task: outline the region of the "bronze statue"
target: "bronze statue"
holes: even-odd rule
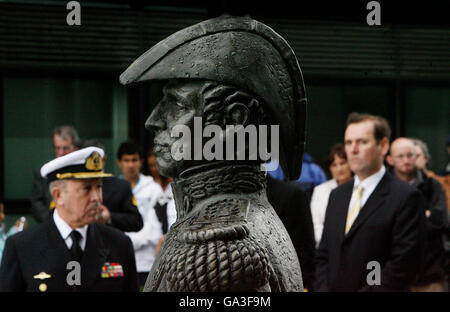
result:
[[[227,125],[278,125],[280,134],[279,161],[286,175],[291,179],[297,179],[300,175],[305,140],[306,100],[302,74],[295,55],[286,41],[269,27],[250,18],[225,16],[208,20],[184,29],[161,41],[136,60],[120,77],[122,85],[151,80],[167,80],[163,97],[146,122],[146,127],[155,131],[155,149],[158,168],[162,174],[174,178],[172,184],[177,210],[177,221],[170,229],[146,282],[145,291],[303,291],[301,271],[297,256],[287,232],[268,201],[266,194],[266,173],[259,167],[265,160],[260,157],[239,160],[227,158],[210,160],[195,156],[191,146],[184,146],[193,157],[189,159],[174,160],[173,151],[179,149],[178,138],[172,136],[175,125],[184,125],[191,129],[195,128],[195,118],[201,117],[203,129],[209,125],[217,125],[225,130]],[[250,150],[246,144],[245,153]]]

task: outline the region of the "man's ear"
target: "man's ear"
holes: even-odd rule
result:
[[[52,196],[54,200],[57,207],[61,207],[63,205],[62,194],[62,189],[60,185],[54,185],[51,190]]]
[[[393,167],[394,165],[393,160],[391,155],[387,155],[386,158],[387,163],[391,166]]]
[[[387,137],[385,137],[380,141],[379,145],[380,144],[382,151],[382,155],[384,156],[388,155],[389,151],[389,147],[390,147],[389,141]]]
[[[226,116],[225,115],[226,124],[235,125],[241,125],[245,126],[249,119],[249,110],[244,104],[240,103],[233,103],[226,108],[225,112]]]

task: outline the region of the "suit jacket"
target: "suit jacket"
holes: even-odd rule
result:
[[[314,264],[315,244],[313,223],[307,195],[301,189],[297,182],[285,182],[275,179],[268,175],[267,192],[268,199],[285,227],[291,239],[298,256],[302,272],[304,285],[308,290],[312,290],[314,274]]]
[[[142,229],[143,225],[142,217],[132,199],[133,196],[130,184],[127,181],[114,177],[103,178],[103,203],[109,210],[111,214],[111,225],[125,232],[136,232]],[[33,185],[31,201],[31,206],[33,215],[39,224],[48,218],[49,213],[53,207],[50,206],[52,199],[49,189],[47,179],[41,177],[40,172],[40,168],[33,171]]]
[[[143,219],[137,208],[135,199],[133,201],[133,194],[131,188],[130,183],[122,179],[114,177],[103,178],[103,204],[108,208],[111,213],[111,225],[125,232],[135,232],[140,231],[143,227]]]
[[[346,236],[344,232],[347,213],[354,185],[353,179],[332,191],[327,208],[323,233],[316,259],[316,277],[315,290],[320,291],[406,291],[420,272],[420,266],[423,259],[423,251],[425,239],[425,220],[424,199],[420,192],[406,183],[386,172],[381,180],[362,208]],[[368,275],[374,268],[366,266],[372,261],[377,261],[381,266],[380,285],[368,286],[367,279]]]
[[[412,185],[421,191],[425,200],[425,209],[430,211],[430,216],[426,220],[427,241],[426,242],[423,275],[418,278],[415,284],[422,285],[445,280],[444,263],[445,265],[445,254],[443,238],[448,221],[447,206],[444,191],[438,181],[430,177],[426,176],[425,172],[418,170],[416,179]]]
[[[49,186],[46,178],[43,178],[40,173],[40,168],[36,168],[33,172],[33,179],[31,199],[31,210],[34,217],[38,223],[43,222],[48,217],[50,208],[50,204],[52,200],[52,197],[49,190]]]
[[[19,291],[38,292],[40,284],[45,283],[48,291],[57,292],[74,291],[137,291],[137,274],[133,247],[129,238],[119,230],[101,224],[91,224],[88,228],[86,245],[81,264],[81,286],[68,286],[67,277],[73,268],[67,269],[67,265],[72,259],[69,251],[54,222],[52,213],[49,218],[42,223],[12,236],[7,239],[0,269],[0,291]],[[107,263],[119,263],[123,269],[123,277],[107,278],[101,277],[102,267]],[[43,271],[52,277],[42,280],[34,277]]]

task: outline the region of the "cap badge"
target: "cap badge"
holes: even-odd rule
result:
[[[86,161],[85,165],[86,169],[94,171],[98,171],[102,169],[103,169],[103,161],[99,154],[100,153],[94,152],[86,159]]]

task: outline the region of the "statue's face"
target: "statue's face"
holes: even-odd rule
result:
[[[157,155],[157,160],[156,162],[158,169],[162,175],[170,177],[176,177],[184,170],[194,163],[188,160],[182,160],[176,161],[171,154],[172,147],[178,139],[177,137],[171,137],[171,133],[174,126],[179,125],[185,125],[189,127],[192,135],[191,140],[191,145],[193,144],[194,124],[194,116],[201,117],[202,113],[201,100],[199,95],[199,91],[204,82],[197,81],[181,82],[179,81],[171,81],[165,85],[163,92],[164,95],[162,99],[157,105],[147,121],[146,126],[147,129],[152,128],[155,132],[154,147],[154,151]]]

